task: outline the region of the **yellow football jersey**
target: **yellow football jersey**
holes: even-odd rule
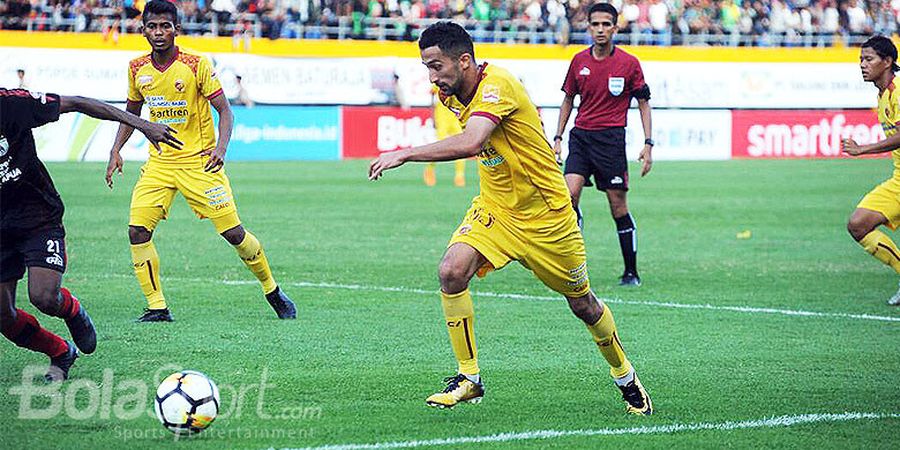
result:
[[[185,144],[180,151],[164,145],[160,156],[154,149],[149,152],[152,159],[162,163],[177,163],[200,162],[199,155],[202,151],[214,148],[216,144],[213,120],[209,100],[223,94],[221,85],[211,64],[207,58],[176,47],[176,56],[168,66],[162,67],[156,65],[149,54],[132,60],[129,65],[129,77],[128,100],[134,102],[144,102],[149,108],[151,121],[166,124],[177,131],[176,137]]]
[[[552,147],[546,139],[539,114],[520,81],[504,69],[485,63],[479,68],[480,81],[473,96],[468,105],[464,105],[454,96],[442,97],[442,101],[458,118],[463,128],[472,116],[486,117],[497,124],[478,156],[481,198],[515,217],[526,218],[542,214],[548,211],[571,207],[571,202],[561,169],[556,162]]]
[[[893,81],[879,94],[878,107],[878,119],[887,137],[893,136],[897,133],[900,122],[900,104],[897,103],[900,101],[900,94]],[[900,180],[900,149],[892,151],[892,156],[894,167],[894,172],[893,177]]]

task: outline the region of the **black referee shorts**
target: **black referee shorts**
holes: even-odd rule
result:
[[[598,190],[628,190],[628,167],[625,149],[625,128],[619,127],[594,131],[575,128],[571,130],[569,137],[569,152],[565,166],[565,174],[578,174],[583,176],[586,181],[585,186],[591,186],[595,184]],[[591,177],[595,180],[592,184]]]
[[[59,225],[54,227],[42,229],[24,233],[18,232],[3,232],[0,248],[0,282],[16,281],[22,279],[27,267],[41,267],[64,273],[66,268],[67,260],[65,242],[65,232],[63,226]]]

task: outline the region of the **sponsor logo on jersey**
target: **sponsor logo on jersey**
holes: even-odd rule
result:
[[[34,99],[39,100],[42,104],[46,104],[47,103],[46,94],[41,92],[29,91],[29,93]]]
[[[1,135],[0,136],[0,157],[2,157],[6,155],[8,151],[9,147],[8,141],[6,137]]]
[[[487,167],[494,167],[499,165],[505,162],[505,158],[501,155],[492,147],[488,143],[488,145],[483,146],[482,151],[478,154],[478,158],[481,164]]]
[[[621,95],[624,90],[625,85],[625,81],[624,77],[610,77],[608,81],[608,87],[610,92],[613,96],[617,96]]]
[[[62,257],[58,254],[53,254],[52,256],[48,257],[47,257],[45,261],[49,264],[54,265],[59,267],[63,267],[64,265],[64,261]]]
[[[143,85],[150,84],[153,80],[153,79],[152,75],[142,75],[138,77],[138,85]]]
[[[587,67],[581,67],[583,68],[579,71],[579,75],[582,76],[589,76],[591,72],[589,68]]]
[[[495,103],[499,102],[500,98],[500,90],[498,86],[492,85],[485,85],[482,91],[482,101],[491,103]]]
[[[179,92],[184,92],[185,86],[185,84],[183,80],[179,79],[177,79],[174,84],[175,89]]]
[[[190,114],[188,108],[188,104],[186,100],[169,100],[162,96],[147,96],[146,100],[150,113],[150,118],[152,122],[167,124],[182,123],[186,123]]]

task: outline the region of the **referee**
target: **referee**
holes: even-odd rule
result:
[[[617,31],[618,12],[609,3],[596,3],[589,8],[589,30],[595,44],[573,56],[562,90],[566,93],[560,109],[557,132],[554,138],[554,151],[560,155],[562,136],[572,110],[575,95],[580,95],[581,99],[574,127],[570,132],[568,157],[565,166],[565,178],[581,226],[582,217],[578,205],[583,186],[595,185],[598,190],[605,191],[616,226],[624,262],[624,271],[619,284],[625,286],[640,286],[641,282],[636,266],[637,244],[635,223],[627,207],[628,171],[625,147],[625,130],[627,113],[632,97],[637,99],[645,140],[639,159],[642,163],[641,176],[648,174],[652,165],[652,155],[650,91],[644,80],[642,70],[637,58],[614,46],[613,37]]]

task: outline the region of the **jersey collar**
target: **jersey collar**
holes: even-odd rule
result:
[[[486,75],[484,72],[488,64],[487,62],[484,62],[478,66],[477,80],[476,84],[469,93],[467,97],[467,101],[463,103],[463,99],[458,97],[457,98],[461,103],[467,106],[473,100],[479,86],[482,81]]]
[[[150,59],[152,64],[154,68],[160,72],[164,72],[178,59],[180,52],[179,46],[175,46],[175,51],[172,59],[162,66],[158,65],[152,57],[152,53]]]

